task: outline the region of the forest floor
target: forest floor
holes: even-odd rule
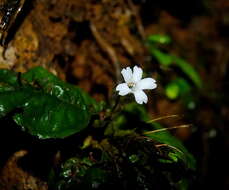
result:
[[[209,1],[200,1],[196,3],[189,1],[178,6],[178,0],[173,5],[165,1],[159,2],[123,0],[103,0],[99,1],[93,0],[41,0],[32,2],[26,1],[20,14],[16,19],[14,28],[5,32],[11,36],[6,47],[0,47],[0,68],[12,69],[18,72],[24,72],[35,66],[42,66],[62,79],[68,82],[81,87],[96,99],[109,101],[118,82],[122,80],[120,73],[122,67],[138,65],[144,68],[154,78],[168,78],[172,75],[170,71],[165,72],[155,60],[151,58],[146,45],[147,36],[154,34],[165,34],[170,36],[173,42],[166,50],[171,53],[187,60],[199,73],[205,86],[204,90],[200,92],[198,108],[188,116],[183,118],[166,120],[165,125],[174,126],[189,122],[197,126],[197,130],[187,129],[179,129],[174,132],[175,136],[184,141],[190,150],[197,159],[199,168],[199,183],[212,188],[227,189],[229,178],[225,176],[227,161],[226,153],[229,148],[228,131],[227,127],[229,111],[226,89],[228,85],[229,75],[228,71],[229,53],[228,39],[229,29],[229,4],[227,0]],[[38,190],[47,189],[46,183],[17,166],[17,160],[27,154],[27,150],[18,150],[11,155],[1,171],[0,183],[7,185],[7,190],[12,190],[13,184],[18,184],[17,190]],[[157,93],[149,94],[152,96],[147,107],[152,118],[175,114],[184,115],[189,113],[180,101],[172,101],[163,96],[163,88],[159,81]],[[217,136],[212,139],[209,134],[216,130]]]

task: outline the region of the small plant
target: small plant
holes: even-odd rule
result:
[[[137,103],[128,103],[114,106],[122,109],[116,109],[105,103],[100,103],[96,101],[80,88],[66,83],[62,81],[42,67],[36,67],[25,73],[17,73],[7,70],[0,70],[0,118],[5,118],[12,119],[23,131],[39,138],[41,141],[45,139],[65,139],[72,138],[76,134],[81,137],[82,142],[74,141],[73,142],[78,151],[71,157],[65,159],[57,166],[53,167],[50,171],[49,185],[53,189],[64,190],[77,189],[104,189],[113,187],[121,189],[160,189],[184,189],[187,185],[187,177],[189,173],[195,170],[195,160],[179,140],[174,137],[159,123],[150,119],[143,105],[139,104],[147,103],[148,99],[143,90],[148,89],[153,89],[157,87],[156,81],[151,78],[142,79],[143,70],[135,65],[133,71],[128,67],[121,72],[126,83],[119,84],[116,89],[121,96],[133,93]],[[99,117],[102,112],[105,117]],[[112,109],[112,114],[108,111]]]
[[[162,70],[166,71],[170,70],[174,71],[172,78],[168,78],[164,87],[165,91],[165,94],[168,99],[173,100],[182,99],[185,104],[187,108],[192,109],[194,108],[195,102],[194,97],[189,95],[194,92],[199,91],[203,88],[203,84],[201,79],[198,73],[193,66],[184,59],[172,54],[163,51],[164,47],[172,43],[172,39],[169,36],[165,35],[154,34],[149,36],[146,43],[150,53],[154,59],[155,58],[159,65]],[[168,75],[168,72],[165,73]]]

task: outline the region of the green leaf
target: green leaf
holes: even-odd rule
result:
[[[130,125],[129,124],[131,118],[136,120],[136,122],[147,121],[149,120],[148,114],[143,105],[140,105],[134,102],[125,105],[120,113],[116,114],[115,117],[113,117],[112,121],[108,126],[105,131],[105,135],[111,135],[111,134],[115,136],[124,136],[132,134],[135,132],[135,128],[134,128]],[[128,127],[132,127],[131,129]]]
[[[171,39],[168,35],[154,34],[155,35],[151,35],[147,38],[147,42],[148,41],[152,43],[167,44],[171,43],[172,40]]]
[[[16,123],[22,127],[22,129],[27,131],[31,134],[43,139],[48,138],[63,138],[78,132],[87,127],[92,114],[101,109],[100,105],[86,93],[79,88],[65,83],[47,71],[40,67],[37,67],[22,75],[20,82],[18,79],[17,74],[11,71],[1,70],[0,71],[3,74],[0,79],[0,118],[7,116],[10,112],[13,114],[13,118]]]
[[[86,158],[80,158],[82,159],[75,157],[68,159],[61,167],[60,176],[64,178],[73,178],[72,173],[74,173],[76,174],[78,178],[83,177],[84,177],[88,169],[92,166],[93,166],[93,162],[90,160]]]
[[[191,188],[189,188],[190,182],[187,180],[189,179],[184,178],[180,180],[176,185],[178,190],[187,190]]]
[[[21,129],[28,131],[30,134],[35,135],[42,139],[49,138],[63,138],[78,132],[85,128],[89,124],[90,115],[88,112],[77,105],[73,105],[62,101],[57,98],[42,92],[37,92],[26,89],[22,89],[19,91],[12,91],[0,93],[0,118],[6,115],[10,112],[18,108],[19,108],[23,111],[19,113],[15,113],[14,118],[15,122],[23,128]]]
[[[98,103],[85,92],[81,89],[78,87],[66,83],[62,81],[54,75],[49,72],[43,68],[41,67],[35,67],[26,73],[22,74],[22,79],[33,84],[37,84],[41,88],[47,93],[55,96],[62,100],[62,101],[67,102],[72,104],[76,104],[85,109],[90,109],[91,112],[95,113],[101,111],[102,107],[102,105]],[[85,104],[87,107],[85,108]]]
[[[192,154],[189,153],[189,152],[182,143],[182,142],[175,137],[170,134],[167,130],[165,130],[154,132],[152,131],[155,130],[160,129],[164,129],[159,123],[155,122],[148,122],[150,119],[146,110],[144,106],[134,103],[132,103],[128,104],[123,107],[123,111],[119,114],[117,116],[112,122],[113,128],[112,128],[115,132],[115,130],[119,130],[123,125],[128,126],[130,125],[131,121],[131,120],[136,119],[136,122],[138,119],[140,123],[135,122],[136,126],[133,127],[140,127],[137,125],[141,123],[141,122],[145,123],[145,127],[152,127],[152,128],[148,130],[153,132],[148,134],[144,134],[154,140],[158,142],[166,145],[169,149],[168,155],[170,159],[171,160],[167,161],[176,162],[177,160],[181,160],[185,163],[188,168],[195,169],[196,166],[195,159]],[[126,113],[128,113],[128,117],[124,117]],[[166,160],[161,160],[164,161]]]
[[[177,98],[178,98],[180,92],[178,91],[180,90],[178,85],[176,83],[172,83],[172,82],[168,84],[165,88],[165,93],[168,98],[172,100],[176,99]]]
[[[173,56],[174,63],[191,79],[196,86],[200,88],[202,87],[202,83],[201,79],[199,75],[193,67],[192,65],[191,65],[186,61],[182,59],[175,56]]]
[[[54,97],[47,94],[39,93],[33,93],[31,98],[25,101],[23,108],[22,106],[23,112],[19,113],[14,116],[14,119],[17,124],[24,127],[30,134],[35,135],[42,139],[51,138],[63,138],[78,132],[85,128],[88,125],[90,116],[89,116],[88,112],[77,105],[68,104]]]
[[[188,168],[195,169],[196,167],[196,163],[195,159],[192,154],[191,155],[188,151],[184,146],[181,141],[176,138],[169,133],[168,131],[164,130],[162,131],[158,131],[154,133],[153,130],[151,134],[147,134],[145,135],[157,141],[160,143],[167,145],[171,150],[173,154],[171,154],[169,155],[172,160],[174,160],[177,158],[178,158],[185,162],[188,167]],[[158,123],[155,122],[151,123],[151,125],[154,130],[161,129],[163,129],[163,127]]]
[[[185,79],[181,78],[178,78],[174,80],[167,84],[165,88],[165,93],[168,98],[172,100],[176,99],[180,96],[185,95],[189,92],[190,92],[191,88],[187,81]]]
[[[19,90],[9,91],[8,90],[4,92],[0,92],[0,118],[5,116],[9,113],[16,109],[21,107],[29,97],[31,93],[27,91],[21,91]]]
[[[156,48],[152,48],[150,49],[152,54],[158,61],[162,66],[166,66],[167,67],[172,65],[173,63],[173,56],[170,55],[162,52],[158,49]]]
[[[167,67],[174,65],[175,66],[179,68],[194,84],[199,88],[203,87],[202,86],[202,81],[199,75],[195,69],[194,70],[193,66],[186,61],[176,56],[161,52],[160,50],[154,47],[151,47],[150,50],[151,54],[155,57],[162,66]]]
[[[123,109],[124,112],[128,112],[132,114],[137,117],[138,117],[143,121],[148,121],[149,119],[148,113],[143,105],[140,105],[134,102],[133,102],[131,103],[130,103],[126,105],[125,106]]]
[[[131,163],[135,163],[139,161],[139,157],[135,154],[133,154],[128,157],[128,158]]]
[[[0,69],[0,83],[4,83],[10,85],[14,85],[12,86],[18,85],[18,74],[12,71],[4,69]]]
[[[165,35],[156,34],[154,35],[150,35],[147,40],[149,43],[149,50],[152,55],[156,58],[161,65],[167,67],[173,65],[177,66],[180,69],[189,77],[198,88],[200,88],[202,87],[202,83],[201,79],[199,75],[193,67],[186,61],[176,56],[165,53],[163,53],[158,47],[157,49],[157,44],[168,44],[171,42],[171,38],[170,37]]]
[[[170,151],[168,155],[170,159],[174,162],[178,162],[178,158],[179,158],[181,157],[176,155],[178,155],[176,151],[176,153],[171,152]],[[178,152],[179,152],[179,151],[178,150]]]
[[[91,187],[99,186],[105,183],[106,183],[108,176],[105,170],[103,170],[99,168],[92,167],[88,169],[84,179],[84,184],[86,188],[84,189],[91,189]]]

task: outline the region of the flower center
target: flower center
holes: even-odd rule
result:
[[[131,89],[132,89],[137,85],[133,82],[130,82],[126,85]]]

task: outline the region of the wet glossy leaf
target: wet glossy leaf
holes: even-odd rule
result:
[[[0,118],[6,115],[12,111],[18,108],[22,107],[26,100],[27,99],[28,99],[31,93],[29,91],[23,90],[25,91],[15,90],[11,91],[6,90],[5,92],[1,92],[0,90]]]
[[[43,68],[41,67],[36,67],[25,73],[22,75],[22,79],[27,81],[33,84],[39,85],[39,87],[43,89],[47,94],[53,95],[57,97],[63,101],[72,104],[77,104],[84,109],[85,105],[86,105],[88,109],[92,112],[97,112],[101,111],[102,107],[102,105],[98,103],[85,92],[78,87],[66,83],[62,81],[54,75],[49,72]]]
[[[29,133],[33,135],[37,135],[38,137],[43,139],[48,138],[63,138],[78,132],[85,128],[88,124],[90,116],[88,112],[77,105],[68,104],[52,96],[41,93],[33,93],[31,97],[26,100],[22,108],[23,112],[15,115],[14,119],[17,124],[24,127]]]
[[[65,83],[58,79],[58,78],[42,68],[38,67],[22,75],[21,80],[18,79],[17,74],[11,71],[1,70],[0,71],[3,74],[0,79],[0,117],[3,117],[12,112],[14,121],[23,128],[22,129],[27,131],[31,134],[43,139],[48,138],[63,138],[78,132],[87,127],[93,111],[94,114],[99,108],[99,104],[87,94],[80,89]]]
[[[1,69],[0,72],[0,83],[5,83],[5,85],[7,84],[9,85],[14,85],[12,86],[17,85],[18,85],[18,74],[12,71],[4,69]]]

